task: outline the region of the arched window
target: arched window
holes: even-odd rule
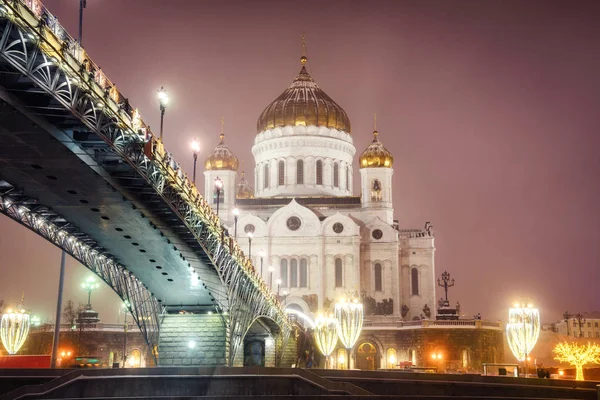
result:
[[[392,368],[392,369],[396,367],[398,363],[397,354],[396,350],[393,348],[389,348],[387,351],[387,364],[388,368]]]
[[[308,283],[307,266],[307,260],[303,258],[303,259],[300,260],[300,287],[307,288],[305,287],[308,287],[307,281]]]
[[[381,264],[377,263],[374,267],[374,272],[375,278],[374,276],[375,284],[375,291],[382,291],[382,268]]]
[[[280,160],[278,164],[278,184],[279,186],[283,186],[285,183],[285,165],[283,160]]]
[[[264,187],[266,190],[269,186],[269,166],[270,165],[266,164],[264,166]]]
[[[292,259],[290,263],[290,287],[298,287],[298,264],[296,259]]]
[[[414,349],[410,349],[408,352],[409,361],[410,361],[413,366],[415,366],[417,365],[417,361],[416,352]]]
[[[288,277],[288,262],[285,258],[281,260],[280,269],[280,278],[282,283],[280,284],[284,287],[287,287]]]
[[[317,160],[316,163],[316,184],[318,185],[322,185],[323,183],[323,165],[322,160]]]
[[[339,165],[336,161],[334,164],[333,175],[334,188],[335,187],[339,187]]]
[[[371,201],[376,202],[380,202],[382,199],[382,187],[381,182],[377,179],[375,179],[372,184],[371,193]]]
[[[462,368],[463,368],[467,369],[469,366],[469,356],[467,348],[462,350],[461,358]]]
[[[348,165],[346,168],[346,177],[345,175],[346,181],[346,190],[350,191],[350,187],[349,183],[350,179],[349,180],[350,172]]]
[[[411,270],[411,279],[412,295],[419,295],[419,277],[418,275],[419,273],[416,267]]]
[[[304,165],[303,160],[297,160],[296,179],[296,183],[299,184],[304,184],[304,178],[303,180],[304,174]]]
[[[343,266],[342,259],[340,258],[336,258],[335,261],[335,287],[342,287],[343,285]]]

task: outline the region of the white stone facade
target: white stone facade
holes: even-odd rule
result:
[[[250,252],[255,265],[275,293],[286,294],[285,305],[298,309],[312,317],[329,303],[351,293],[364,293],[379,302],[389,299],[393,301],[393,317],[406,320],[419,319],[426,304],[432,312],[430,318],[434,318],[437,305],[435,291],[434,237],[430,229],[400,230],[393,219],[392,168],[361,168],[361,196],[353,195],[353,162],[356,151],[350,134],[326,127],[304,126],[287,126],[259,132],[251,149],[255,159],[254,184],[254,199],[238,199],[234,206],[231,194],[234,176],[220,171],[205,171],[205,194],[208,200],[213,198],[213,180],[217,175],[226,182],[226,196],[219,215],[233,237],[235,229],[232,210],[235,205],[240,211],[237,227],[237,239],[246,253]],[[370,193],[375,179],[382,188],[375,194]],[[250,229],[253,234],[251,249],[246,234]],[[299,164],[303,169],[300,176],[298,170]]]

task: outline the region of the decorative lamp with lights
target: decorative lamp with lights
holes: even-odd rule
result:
[[[516,359],[520,362],[526,361],[528,355],[530,354],[538,340],[540,332],[540,319],[539,310],[530,305],[516,304],[514,308],[509,308],[509,318],[506,327],[506,335],[509,346]]]
[[[321,352],[326,358],[326,366],[329,366],[329,357],[335,348],[338,341],[337,326],[337,320],[330,316],[321,316],[321,315],[316,318],[313,334],[318,347]]]
[[[0,337],[3,344],[8,353],[12,355],[17,353],[24,343],[28,335],[30,326],[30,314],[23,308],[14,310],[10,308],[2,317],[0,327]]]
[[[350,351],[357,341],[362,330],[364,313],[362,304],[356,299],[349,301],[342,299],[341,301],[335,304],[334,313],[336,321],[336,329],[340,340],[350,354]],[[351,361],[349,357],[347,361]]]

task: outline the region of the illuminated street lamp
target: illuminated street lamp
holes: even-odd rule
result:
[[[432,359],[437,363],[438,373],[440,369],[441,360],[443,359],[443,355],[442,354],[438,352],[439,353],[433,353],[432,355]]]
[[[239,209],[236,206],[232,211],[232,212],[234,216],[234,239],[237,240],[237,230],[238,220],[240,213]]]
[[[326,358],[325,366],[329,367],[330,360],[329,358],[334,349],[338,341],[337,328],[337,320],[331,316],[325,316],[319,315],[316,320],[313,334],[318,347],[321,352]]]
[[[506,327],[506,335],[509,346],[515,357],[520,362],[525,362],[525,374],[527,377],[528,367],[527,358],[533,349],[539,337],[540,331],[540,319],[539,310],[534,308],[531,304],[516,303],[514,308],[509,308],[509,318]]]
[[[253,237],[253,233],[251,232],[247,232],[248,242],[249,243],[248,248],[248,256],[251,260],[251,246]]]
[[[12,355],[17,353],[24,343],[28,335],[30,326],[30,317],[28,312],[22,306],[18,309],[9,309],[2,317],[0,324],[0,337],[3,344],[8,353]]]
[[[197,161],[198,155],[200,148],[199,142],[194,138],[192,142],[191,147],[193,154],[193,181],[194,187],[196,184],[196,171]]]
[[[88,309],[91,309],[91,295],[93,291],[99,288],[99,283],[95,281],[94,277],[90,277],[83,283],[82,284],[82,288],[88,292],[88,303],[87,305]]]
[[[123,350],[123,357],[122,355],[123,368],[125,367],[127,359],[127,333],[128,329],[127,320],[127,315],[130,313],[129,308],[129,303],[130,302],[126,301],[122,304],[122,309],[118,311],[124,313],[124,329]]]
[[[164,116],[169,99],[166,91],[162,85],[160,89],[158,92],[158,97],[161,116],[160,123],[160,137],[161,143],[163,140],[163,128]]]
[[[282,283],[282,281],[279,277],[276,281],[277,287],[277,296],[279,296],[280,291],[280,287]]]
[[[351,349],[352,349],[359,337],[362,330],[364,312],[362,304],[358,302],[358,299],[354,299],[350,301],[343,299],[335,304],[334,313],[337,322],[336,326],[339,339],[347,350],[348,354],[348,367],[351,368],[350,361]]]
[[[265,256],[265,251],[262,249],[260,249],[258,253],[258,254],[260,258],[260,274],[262,280],[263,278],[263,259]]]
[[[40,316],[32,316],[31,319],[31,323],[30,321],[31,326],[37,327],[41,325],[41,321],[39,317]]]
[[[217,177],[216,177],[214,181],[214,185],[216,194],[216,199],[217,205],[216,210],[217,218],[219,215],[219,211],[220,197],[223,186],[223,182],[221,178]]]

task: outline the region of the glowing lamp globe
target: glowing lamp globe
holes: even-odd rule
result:
[[[539,310],[534,308],[530,305],[519,305],[509,309],[509,317],[506,329],[506,334],[508,343],[511,350],[516,359],[520,362],[525,361],[527,357],[532,351],[539,337],[540,331],[540,319]]]
[[[337,322],[335,318],[323,316],[318,316],[315,322],[315,326],[313,332],[315,340],[319,349],[324,356],[328,357],[334,350],[338,340],[337,329]]]
[[[340,302],[336,303],[334,311],[335,315],[337,332],[340,340],[347,349],[351,349],[358,339],[362,330],[363,322],[363,305],[356,300],[350,301],[344,299]]]
[[[3,315],[0,324],[0,337],[3,344],[9,354],[16,354],[24,343],[28,335],[30,326],[30,315],[24,310],[8,310],[8,312]]]

